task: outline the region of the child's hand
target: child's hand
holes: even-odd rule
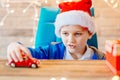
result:
[[[23,61],[22,54],[26,53],[28,56],[31,56],[30,52],[24,45],[14,42],[10,44],[7,49],[7,54],[8,62],[12,61],[13,59],[15,62],[22,61]]]

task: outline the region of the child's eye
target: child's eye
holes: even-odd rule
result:
[[[75,33],[75,36],[79,36],[83,34],[81,33]]]
[[[65,32],[61,33],[66,36],[69,34]]]

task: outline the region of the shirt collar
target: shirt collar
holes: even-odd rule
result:
[[[88,60],[92,58],[93,54],[94,53],[92,49],[88,47],[88,46],[87,44],[87,48],[83,56],[77,60]],[[64,59],[67,60],[74,60],[74,59],[68,51],[67,49],[65,52]]]

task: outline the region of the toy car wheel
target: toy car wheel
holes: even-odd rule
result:
[[[37,68],[37,65],[35,64],[31,64],[32,69],[33,68]]]
[[[10,65],[11,67],[15,67],[15,63],[11,63]]]

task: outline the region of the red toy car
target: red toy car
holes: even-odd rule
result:
[[[37,59],[33,58],[30,57],[26,55],[22,55],[23,57],[23,61],[21,63],[20,61],[16,62],[14,60],[7,64],[10,65],[12,67],[26,67],[37,68],[39,63],[39,61]]]

